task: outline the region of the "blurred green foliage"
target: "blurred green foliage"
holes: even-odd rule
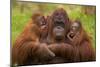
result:
[[[16,5],[11,5],[13,6],[12,9],[12,43],[14,42],[16,38],[22,31],[26,23],[29,21],[32,14],[38,11],[41,11],[45,16],[47,15],[51,15],[54,10],[59,7],[63,7],[66,11],[67,12],[69,17],[71,20],[80,19],[84,28],[91,37],[93,44],[94,48],[96,43],[95,42],[96,37],[95,39],[96,27],[95,28],[96,24],[96,19],[95,8],[97,7],[93,6],[87,6],[75,5],[59,4],[44,3],[40,3],[26,2],[17,2]],[[88,11],[86,10],[88,9]],[[93,9],[90,9],[91,8]],[[86,12],[87,11],[87,14]]]

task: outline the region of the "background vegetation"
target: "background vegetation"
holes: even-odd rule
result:
[[[84,28],[91,37],[93,43],[94,49],[95,47],[95,40],[96,26],[95,28],[96,24],[96,16],[95,12],[96,8],[95,6],[88,6],[76,5],[60,4],[43,3],[25,2],[19,2],[13,1],[12,8],[12,42],[13,44],[16,38],[22,31],[25,25],[29,20],[32,14],[38,11],[41,11],[45,16],[48,15],[52,14],[52,13],[55,9],[59,7],[63,7],[66,11],[67,12],[69,17],[71,20],[80,19]]]

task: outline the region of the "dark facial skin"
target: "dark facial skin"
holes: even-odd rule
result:
[[[73,40],[74,36],[80,31],[81,27],[80,23],[76,22],[75,22],[73,23],[72,24],[70,30],[68,34],[69,35],[67,35],[70,40]]]
[[[43,16],[38,16],[36,19],[36,21],[41,33],[42,38],[43,37],[47,36],[48,30],[48,25],[45,17]]]
[[[65,30],[66,16],[66,12],[64,10],[60,9],[56,11],[53,13],[53,17],[55,18],[52,18],[53,24],[53,34],[55,38],[55,39],[60,40],[63,38],[64,38],[65,34]]]
[[[64,28],[59,25],[59,26],[54,27],[53,32],[54,37],[55,35],[56,40],[60,40],[60,39],[64,38],[65,30]]]
[[[53,19],[54,22],[59,22],[60,23],[61,22],[66,23],[67,16],[66,11],[62,9],[60,9],[56,10],[53,14],[54,18]]]
[[[47,24],[46,20],[44,16],[39,16],[37,19],[38,24],[40,28],[40,30],[43,32],[48,30],[46,30],[47,28]]]

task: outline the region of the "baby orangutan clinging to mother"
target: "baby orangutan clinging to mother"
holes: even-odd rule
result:
[[[41,43],[41,40],[39,39],[44,39],[44,35],[48,36],[47,35],[47,24],[44,16],[40,13],[35,13],[37,14],[33,14],[30,21],[28,23],[25,27],[23,31],[16,40],[12,48],[12,65],[17,65],[15,64],[20,65],[28,65],[37,64],[41,64],[41,62],[43,62],[47,60],[51,59],[56,55],[50,50],[49,50],[46,43]]]
[[[93,48],[90,37],[88,35],[85,30],[84,30],[80,21],[78,20],[77,20],[73,22],[70,27],[69,33],[67,35],[67,43],[71,44],[74,48],[75,56],[74,57],[74,61],[79,62],[84,61],[82,62],[89,61],[95,61],[95,50]]]
[[[72,44],[74,40],[75,42],[75,38],[78,38],[80,30],[81,30],[81,23],[76,21],[74,22],[72,22],[70,26],[70,29],[67,35],[68,38],[71,42],[72,40]]]

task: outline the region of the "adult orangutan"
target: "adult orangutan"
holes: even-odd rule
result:
[[[70,27],[69,17],[68,16],[65,10],[61,8],[58,8],[58,9],[54,11],[52,15],[48,17],[48,20],[47,18],[49,25],[49,30],[48,43],[49,45],[48,46],[51,51],[55,53],[56,57],[52,60],[48,62],[50,63],[61,63],[68,62],[72,62],[72,61],[74,57],[74,55],[73,46],[69,44],[65,43],[65,38],[66,34],[68,31]]]
[[[55,10],[52,14],[52,15],[47,18],[47,22],[49,23],[49,33],[48,38],[50,39],[47,39],[53,42],[54,41],[55,43],[56,40],[57,39],[61,40],[59,39],[63,40],[64,43],[65,35],[68,31],[70,27],[69,17],[68,16],[66,12],[63,8],[59,8]],[[55,38],[56,38],[56,39],[55,39]]]
[[[37,64],[41,64],[41,62],[48,60],[54,57],[56,55],[48,49],[47,44],[43,43],[39,43],[41,42],[40,38],[43,37],[40,35],[47,35],[47,27],[46,23],[47,25],[45,18],[42,14],[38,13],[37,13],[33,15],[32,16],[31,21],[29,21],[27,25],[25,27],[23,31],[16,40],[13,47],[12,48],[12,65],[16,65],[14,64],[21,65],[26,65]]]
[[[95,52],[92,45],[90,38],[86,32],[83,28],[81,22],[79,20],[75,20],[77,21],[74,21],[71,25],[69,33],[67,35],[67,41],[66,39],[67,43],[71,44],[74,48],[75,54],[74,61],[77,61],[75,62],[80,61],[95,61],[96,60],[95,57]]]

